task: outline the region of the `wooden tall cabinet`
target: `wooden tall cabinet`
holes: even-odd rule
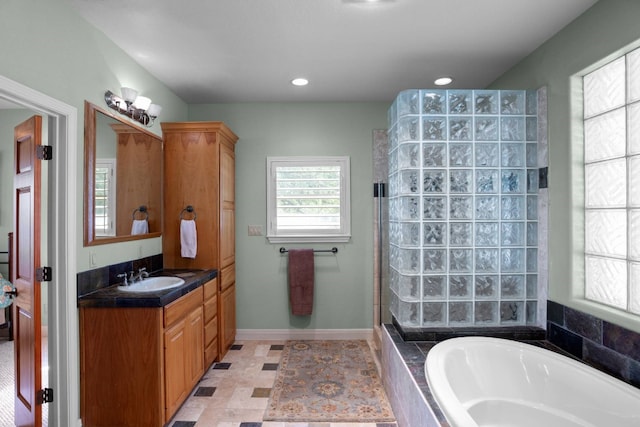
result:
[[[131,235],[132,213],[142,206],[148,207],[147,218],[150,232],[161,232],[161,218],[159,214],[161,203],[161,181],[157,179],[162,170],[162,147],[158,138],[154,135],[143,132],[128,125],[117,123],[110,125],[117,137],[116,160],[116,180],[118,188],[116,195],[116,236]],[[143,218],[145,214],[138,214],[137,218]]]
[[[205,269],[214,268],[218,270],[216,298],[217,310],[216,324],[217,328],[218,358],[222,358],[234,341],[236,328],[235,309],[235,145],[238,138],[223,122],[175,122],[161,124],[164,138],[164,188],[163,255],[165,268],[184,268]],[[180,243],[180,220],[195,218],[197,237],[197,253],[195,258],[182,258]],[[214,353],[209,347],[207,360]],[[186,211],[188,206],[194,207],[192,213]]]

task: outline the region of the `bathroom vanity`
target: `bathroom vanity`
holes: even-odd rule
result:
[[[81,363],[81,414],[84,426],[164,426],[169,422],[211,363],[222,358],[234,342],[236,330],[235,277],[235,147],[238,138],[223,122],[191,122],[161,123],[163,139],[86,101],[85,106],[85,247],[162,236],[162,257],[158,268],[182,277],[186,283],[174,288],[144,293],[112,285],[122,279],[96,273],[95,283],[82,281],[87,294],[79,292]],[[114,200],[106,205],[123,206],[125,215],[105,215],[96,193],[98,164],[104,164],[109,157],[116,157],[118,166],[127,175],[118,175],[118,187],[107,192]],[[182,224],[187,221],[197,225],[197,248],[191,256],[182,253]],[[133,233],[132,221],[147,221],[152,230],[145,234]],[[133,261],[126,268],[118,264],[117,273],[138,269]],[[133,188],[119,186],[121,182],[132,183]],[[107,174],[100,165],[101,176]]]
[[[84,427],[109,426],[163,426],[168,423],[218,354],[217,317],[217,294],[218,284],[217,269],[174,273],[186,281],[183,285],[168,290],[140,293],[123,291],[114,286],[98,291],[80,300],[81,397],[81,414]]]

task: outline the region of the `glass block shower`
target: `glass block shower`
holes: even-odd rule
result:
[[[538,145],[538,99],[536,91],[494,90],[408,90],[400,93],[389,110],[389,218],[390,310],[400,326],[431,327],[532,325],[538,322],[538,185],[539,178]]]

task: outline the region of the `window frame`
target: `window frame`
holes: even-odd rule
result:
[[[95,166],[96,170],[99,168],[109,169],[109,171],[111,178],[108,182],[107,195],[106,193],[107,207],[107,211],[105,216],[110,224],[104,229],[95,227],[95,235],[101,237],[112,237],[116,236],[116,220],[115,216],[116,212],[116,173],[117,163],[115,158],[102,158],[96,160]],[[94,207],[94,224],[98,224],[96,210]],[[96,191],[95,199],[98,196]]]
[[[272,243],[291,243],[324,242],[344,243],[349,241],[351,237],[350,182],[350,156],[297,156],[273,157],[266,158],[267,186],[267,239]],[[292,231],[279,230],[277,226],[277,167],[286,167],[331,166],[340,166],[340,230],[326,230],[312,229]]]
[[[590,306],[594,306],[601,310],[617,312],[637,318],[640,314],[633,306],[631,280],[631,265],[639,261],[629,254],[630,248],[629,240],[631,236],[629,213],[639,208],[630,202],[630,178],[629,173],[630,159],[638,157],[638,153],[630,152],[629,108],[640,103],[640,99],[630,100],[629,84],[630,78],[628,67],[629,63],[629,56],[639,48],[637,47],[620,51],[593,65],[579,74],[581,91],[581,128],[582,156],[583,202],[582,206],[583,224],[582,268],[583,280],[580,294],[584,302]],[[588,206],[589,180],[587,176],[587,166],[601,163],[610,162],[617,159],[625,163],[624,172],[626,183],[626,197],[625,204],[620,206]],[[606,109],[595,114],[587,114],[585,105],[587,96],[584,84],[585,78],[594,72],[619,60],[624,61],[624,100],[620,105],[614,103]],[[587,158],[587,122],[605,114],[611,114],[618,110],[624,110],[624,117],[625,153],[613,155],[595,160]],[[588,241],[590,232],[588,228],[587,217],[588,213],[606,212],[624,212],[626,217],[625,225],[626,237],[626,251],[624,255],[614,254],[602,254],[588,251]],[[626,263],[626,283],[622,286],[626,289],[624,307],[618,304],[595,298],[593,292],[589,295],[588,257],[599,259],[620,261]]]

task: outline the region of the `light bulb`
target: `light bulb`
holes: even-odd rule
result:
[[[158,117],[162,109],[162,108],[160,105],[156,104],[151,104],[148,109],[147,112],[147,113],[149,116],[154,118]]]
[[[137,94],[138,92],[134,89],[126,87],[122,87],[121,90],[123,100],[128,103],[132,103],[136,100]]]
[[[139,109],[145,111],[148,109],[151,104],[151,99],[143,96],[138,96],[135,100],[133,106],[137,109]]]

